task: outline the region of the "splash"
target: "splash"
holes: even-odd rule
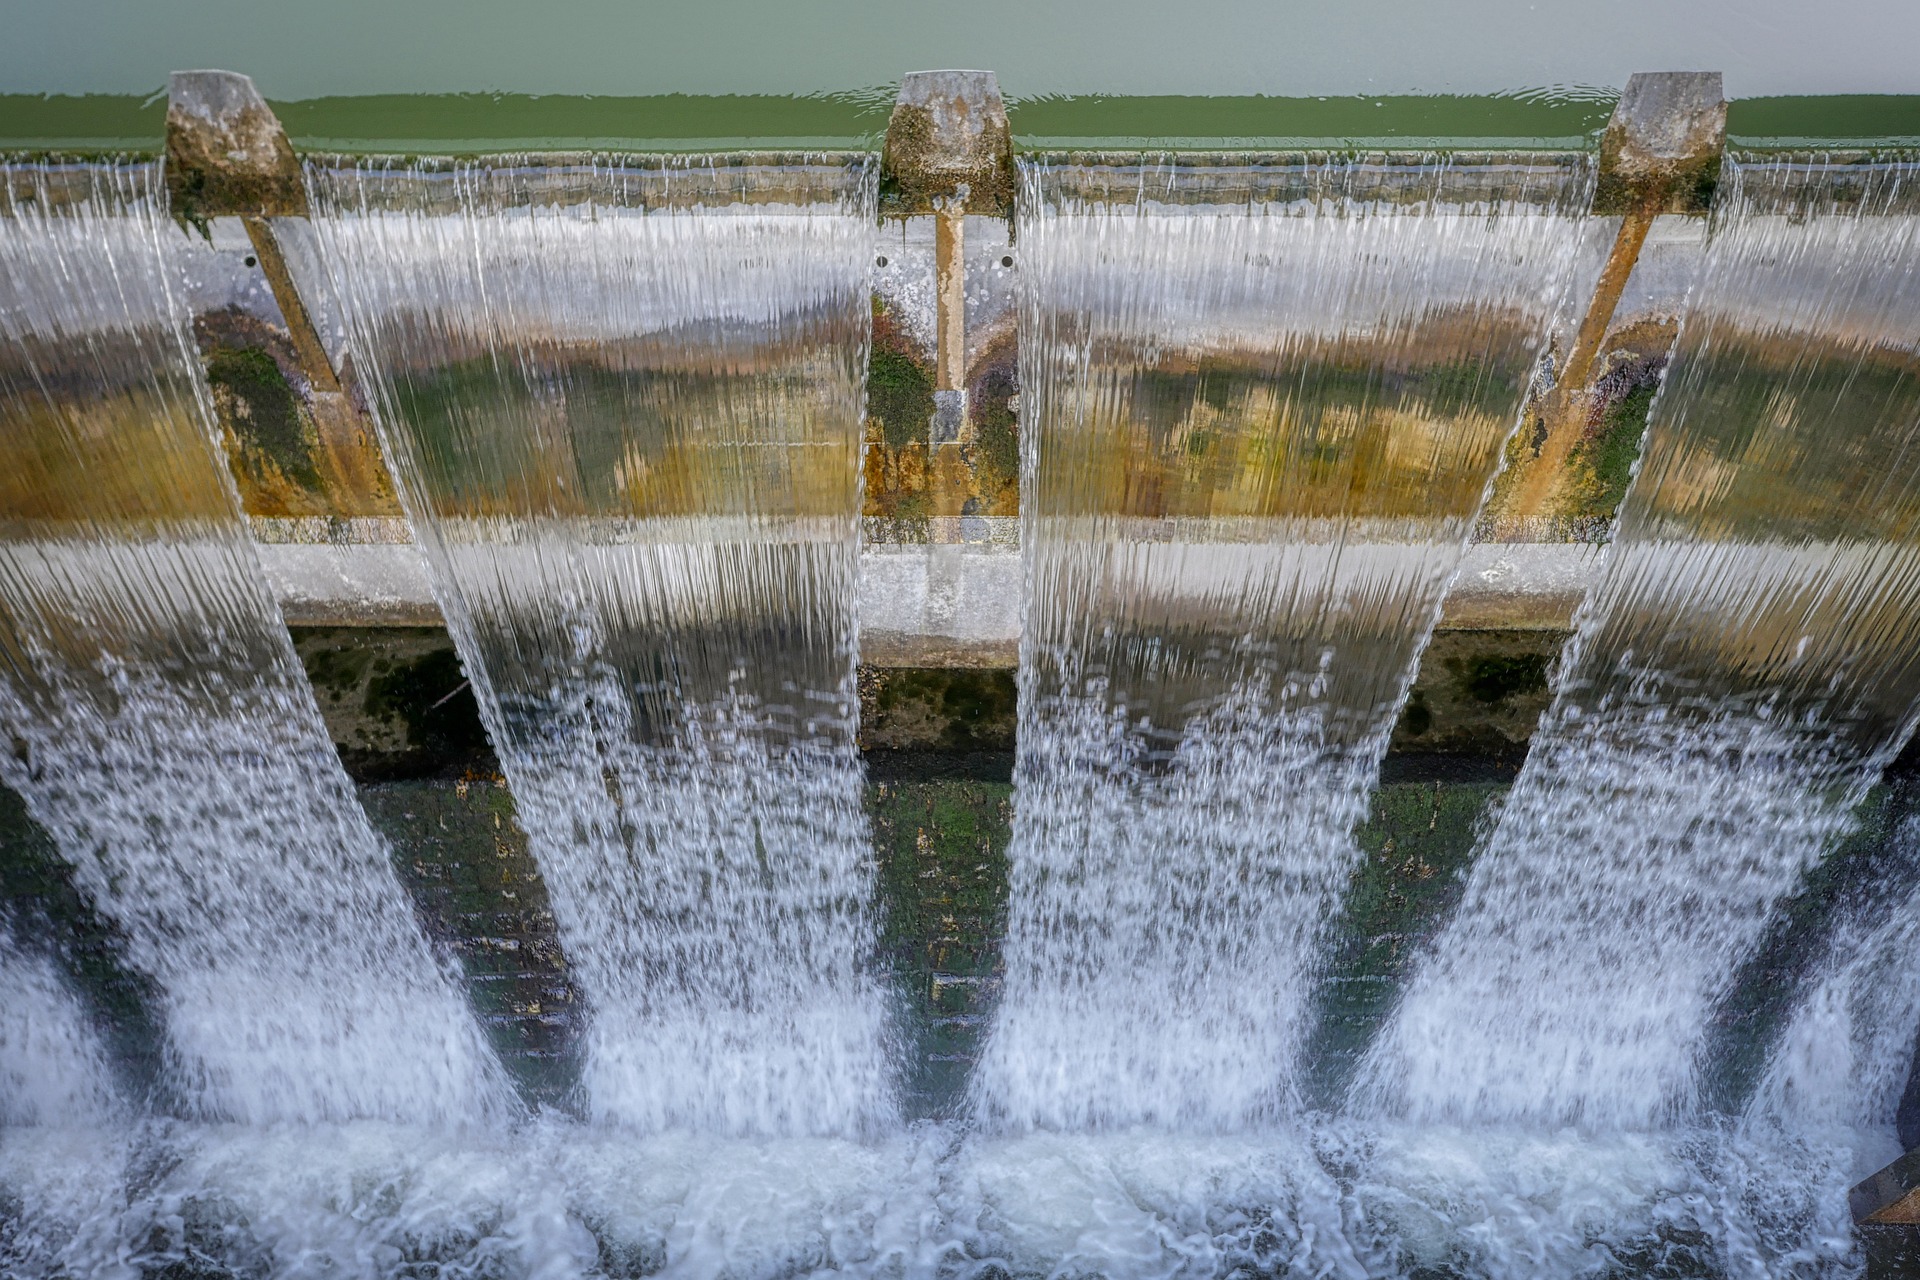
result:
[[[1845,1211],[1844,1162],[1833,1149],[1806,1144],[1759,1146],[1726,1137],[1618,1135],[1603,1140],[1493,1129],[1366,1127],[1340,1122],[1258,1137],[1128,1132],[968,1139],[934,1126],[867,1143],[825,1138],[730,1139],[681,1133],[649,1136],[544,1122],[514,1136],[362,1123],[311,1129],[168,1126],[143,1134],[131,1153],[108,1146],[35,1144],[32,1130],[0,1150],[0,1187],[20,1209],[0,1236],[0,1261],[10,1275],[197,1274],[537,1277],[842,1275],[856,1280],[989,1274],[1102,1276],[1113,1280],[1288,1275],[1387,1280],[1442,1274],[1472,1280],[1661,1275],[1737,1280],[1824,1280],[1859,1274]]]
[[[1920,862],[1920,815],[1909,812],[1899,823],[1875,862],[1885,863],[1841,909],[1841,917],[1746,1109],[1750,1119],[1798,1129],[1866,1131],[1891,1126],[1913,1064],[1915,1042],[1920,1026],[1920,888],[1913,879]]]
[[[115,1118],[123,1111],[104,1044],[49,958],[24,948],[9,930],[0,930],[0,1125],[93,1126]]]

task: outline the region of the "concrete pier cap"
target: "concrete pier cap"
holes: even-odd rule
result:
[[[166,132],[167,181],[174,214],[181,220],[203,226],[208,218],[222,216],[304,216],[308,210],[299,166],[283,126],[247,75],[220,70],[174,71],[169,80]]]
[[[1727,113],[1722,72],[1636,73],[1630,77],[1602,139],[1599,177],[1593,211],[1599,214],[1647,213],[1706,214],[1719,174],[1725,145]]]
[[[995,72],[975,70],[932,70],[905,74],[882,146],[883,211],[896,217],[930,213],[958,202],[962,213],[1010,218],[1013,204],[1014,182],[1010,126]]]
[[[1867,1280],[1888,1280],[1920,1274],[1920,1148],[1910,1152],[1853,1187],[1849,1196],[1852,1218],[1865,1255]]]

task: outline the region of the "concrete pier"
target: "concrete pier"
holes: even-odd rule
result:
[[[284,129],[249,77],[229,71],[176,72],[170,79],[166,145],[169,198],[174,217],[199,233],[195,328],[224,430],[231,468],[249,516],[396,517],[400,512],[372,423],[356,402],[314,320],[314,309],[296,287],[283,239],[309,212],[301,169]]]

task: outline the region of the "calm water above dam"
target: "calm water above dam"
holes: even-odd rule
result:
[[[1459,678],[1490,706],[1529,670],[1549,705],[1529,748],[1481,763],[1388,757],[1487,505],[1532,428],[1621,219],[1594,216],[1591,156],[1022,158],[1006,269],[1015,281],[1021,616],[1014,760],[907,777],[860,752],[863,450],[872,450],[881,176],[869,157],[306,161],[308,214],[267,228],[368,424],[456,651],[422,716],[470,688],[486,741],[467,777],[356,783],[334,748],[316,659],[283,623],[224,428],[240,400],[201,363],[218,244],[168,218],[158,164],[9,164],[0,175],[0,1158],[0,1273],[36,1277],[1102,1276],[1845,1277],[1862,1271],[1847,1189],[1894,1158],[1920,1012],[1920,780],[1906,751],[1920,706],[1920,174],[1904,159],[1731,156],[1707,227],[1664,260],[1656,361],[1626,349],[1610,368],[1647,369],[1617,507],[1565,650]],[[1580,429],[1607,441],[1608,401]]]

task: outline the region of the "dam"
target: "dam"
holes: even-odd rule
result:
[[[0,1272],[25,1277],[1716,1277],[1902,1276],[1920,1245],[1920,139],[1773,125],[1708,72],[1635,74],[1618,95],[1517,106],[1478,133],[1211,134],[1138,103],[1008,102],[991,71],[910,72],[881,103],[808,101],[782,134],[740,116],[669,120],[702,145],[615,145],[550,102],[536,125],[401,119],[379,135],[221,71],[179,72],[147,143],[47,114],[0,165]]]

